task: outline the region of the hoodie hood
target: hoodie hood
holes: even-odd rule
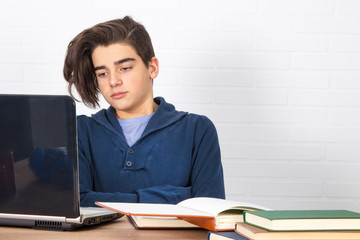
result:
[[[188,114],[187,112],[179,111],[175,109],[174,105],[167,103],[164,98],[160,97],[154,98],[155,103],[159,105],[158,109],[156,111],[150,120],[143,133],[142,136],[143,137],[154,132],[173,124],[180,120]],[[116,110],[111,106],[107,109],[103,109],[96,113],[92,115],[92,118],[99,124],[103,126],[113,132],[124,140],[126,141],[121,127],[117,119],[116,114]]]

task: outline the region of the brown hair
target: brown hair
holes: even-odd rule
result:
[[[99,106],[99,97],[98,99],[99,90],[92,60],[92,53],[97,46],[107,46],[114,43],[119,43],[119,42],[128,44],[134,48],[136,52],[141,58],[145,65],[148,66],[149,61],[155,56],[150,36],[143,25],[134,21],[131,17],[127,16],[122,19],[117,19],[101,23],[98,24],[81,32],[69,43],[63,69],[63,73],[65,80],[69,83],[68,90],[71,96],[75,99],[72,93],[72,86],[74,85],[85,105],[94,108]]]

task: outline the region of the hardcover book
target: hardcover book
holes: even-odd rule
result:
[[[249,239],[241,235],[234,231],[223,231],[219,232],[209,231],[208,236],[208,240],[247,240]]]
[[[136,229],[177,229],[179,228],[184,229],[199,228],[199,227],[188,222],[180,219],[176,217],[169,217],[147,216],[128,216],[129,221],[133,224]]]
[[[360,231],[270,231],[260,228],[244,223],[237,223],[235,231],[239,234],[250,240],[291,240],[341,240],[350,240],[348,239],[356,240],[354,239],[360,240]]]
[[[311,231],[334,230],[360,230],[360,213],[344,210],[275,210],[271,211],[246,211],[244,214],[244,222],[271,231],[306,231],[313,230]]]

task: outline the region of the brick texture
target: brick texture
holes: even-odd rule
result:
[[[126,1],[110,0],[49,1],[1,0],[0,5],[0,93],[63,94],[67,94],[67,87],[62,75],[62,67],[67,45],[75,34],[99,22],[128,15],[143,23],[150,33],[160,65],[160,75],[154,82],[155,94],[163,96],[181,110],[207,115],[216,124],[222,150],[227,198],[258,203],[275,209],[347,209],[360,211],[360,110],[360,1],[356,0],[158,0],[151,1],[141,0]],[[77,102],[77,113],[90,115],[99,109],[90,109]],[[108,106],[101,97],[101,108]]]

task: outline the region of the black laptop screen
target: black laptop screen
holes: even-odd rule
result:
[[[77,159],[76,114],[74,101],[66,96],[56,96],[0,95],[0,213],[6,213],[79,217],[79,201],[77,172],[78,164]]]

